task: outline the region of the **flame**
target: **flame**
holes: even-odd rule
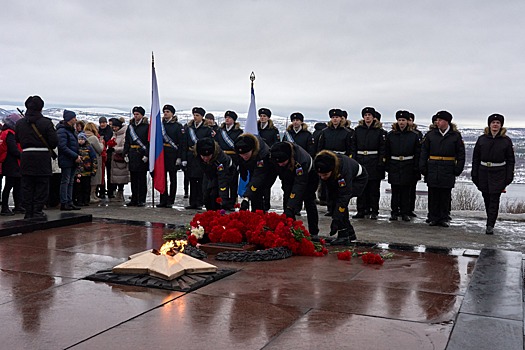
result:
[[[184,247],[188,244],[186,240],[170,240],[165,243],[160,247],[159,252],[159,253],[163,255],[167,255],[175,249],[179,252],[183,252],[184,251]],[[170,254],[173,255],[175,254]]]

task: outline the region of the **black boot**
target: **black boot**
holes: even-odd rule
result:
[[[10,209],[10,208],[6,206],[2,206],[2,208],[0,212],[0,215],[3,216],[11,216],[15,215]]]
[[[330,242],[330,245],[333,246],[339,245],[344,246],[350,245],[352,240],[355,240],[356,238],[355,232],[354,232],[353,228],[345,228],[347,229],[339,230],[338,232],[338,236],[334,241]]]

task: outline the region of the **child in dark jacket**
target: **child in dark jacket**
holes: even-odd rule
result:
[[[78,133],[79,153],[82,160],[79,164],[76,173],[76,177],[74,193],[76,193],[76,200],[79,206],[88,206],[90,201],[91,187],[91,177],[96,175],[97,167],[98,166],[96,154],[94,150],[87,140],[87,135],[83,132]]]

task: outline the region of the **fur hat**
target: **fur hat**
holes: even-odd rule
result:
[[[234,145],[236,153],[241,154],[247,153],[251,151],[255,148],[255,139],[252,137],[248,136],[244,136],[240,135],[235,141]]]
[[[410,116],[410,113],[408,111],[402,110],[400,110],[396,112],[396,120],[401,119],[406,119],[408,120]]]
[[[236,112],[228,110],[229,111],[226,111],[224,116],[225,118],[228,117],[232,118],[235,121],[237,121],[238,117],[236,113]]]
[[[139,106],[134,106],[136,107],[133,107],[132,111],[133,113],[137,112],[141,114],[143,117],[145,114],[145,109],[143,107]]]
[[[410,112],[408,112],[408,117],[409,121],[411,119],[413,121],[415,121],[415,117],[414,113]]]
[[[199,139],[197,142],[196,147],[197,154],[201,155],[202,156],[207,156],[212,155],[215,151],[215,142],[212,138],[208,137],[204,137],[206,138]]]
[[[488,126],[490,126],[491,122],[495,120],[499,120],[502,127],[504,124],[504,116],[500,114],[493,114],[488,117]]]
[[[290,144],[286,142],[277,142],[271,147],[270,152],[270,158],[274,160],[278,163],[281,163],[285,161],[290,159],[292,154],[292,149]]]
[[[329,154],[321,153],[316,156],[314,162],[314,166],[317,173],[324,174],[328,173],[335,170],[335,161],[334,157]]]
[[[167,104],[163,107],[162,111],[168,110],[172,112],[174,115],[176,111],[173,105]]]
[[[192,114],[198,114],[204,117],[204,116],[206,113],[206,111],[201,107],[193,107],[192,110]]]
[[[437,121],[438,117],[440,119],[446,120],[449,124],[450,123],[453,117],[450,112],[444,111],[440,111],[436,113],[434,117],[435,117]]]
[[[290,119],[292,122],[294,119],[298,119],[302,122],[304,122],[304,117],[302,113],[298,112],[295,112],[291,114]]]
[[[65,109],[63,112],[63,120],[66,122],[68,122],[75,118],[76,118],[76,113],[72,111]]]
[[[215,120],[215,116],[211,113],[206,113],[204,117],[205,119],[209,119],[214,121]]]
[[[259,117],[262,114],[266,115],[269,118],[271,118],[272,112],[267,108],[260,108],[258,112]]]
[[[106,117],[103,116],[99,118],[99,124],[102,123],[107,123],[108,121]]]
[[[42,100],[40,96],[29,96],[25,102],[25,107],[29,110],[37,111],[38,112],[42,111],[42,110],[44,106],[44,101]]]
[[[373,115],[373,116],[377,118],[375,109],[372,107],[367,107],[363,108],[361,113],[363,118],[365,114],[369,113]]]
[[[382,116],[380,112],[379,111],[375,111],[374,116],[379,122],[381,120],[381,116]]]
[[[336,116],[343,117],[343,111],[340,109],[333,109],[329,110],[329,116],[332,117]]]
[[[342,113],[341,112],[342,118],[343,116],[346,120],[348,118],[348,114],[347,111],[343,110],[341,111]]]

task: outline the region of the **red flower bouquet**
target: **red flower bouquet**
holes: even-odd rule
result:
[[[238,243],[245,242],[256,245],[263,249],[279,247],[288,247],[294,255],[325,256],[328,252],[324,245],[324,241],[317,243],[311,241],[310,234],[301,221],[294,221],[282,214],[244,211],[235,212],[227,214],[222,211],[208,211],[196,214],[190,223],[192,229],[189,236],[193,236],[201,243],[208,241],[215,243]],[[201,231],[205,232],[202,237],[197,237]],[[195,245],[195,239],[190,244]]]
[[[380,254],[377,254],[369,252],[365,254],[364,254],[361,256],[362,260],[365,264],[374,264],[383,265],[384,261]]]
[[[338,260],[345,260],[350,261],[352,257],[352,252],[348,250],[347,250],[343,252],[338,252],[337,255]]]

